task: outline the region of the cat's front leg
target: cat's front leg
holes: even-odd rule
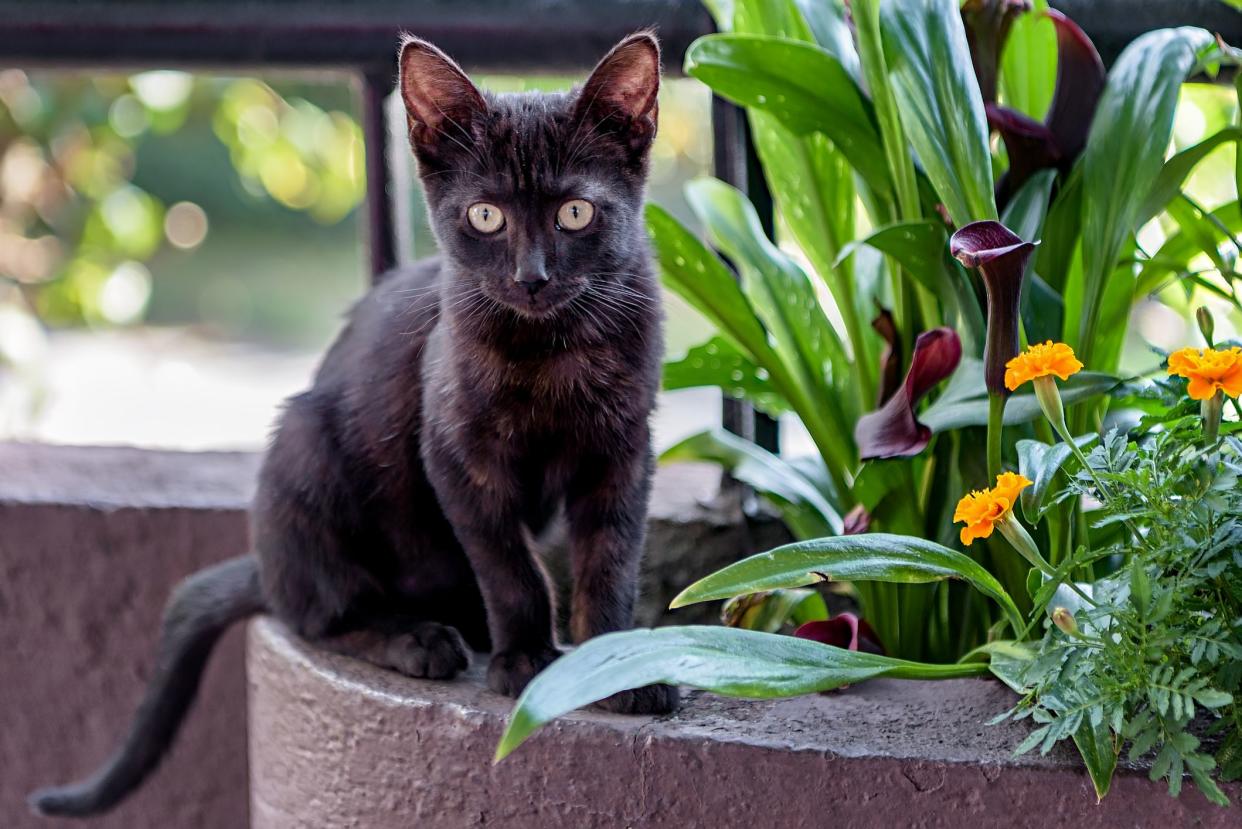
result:
[[[573,582],[570,624],[573,639],[579,643],[597,635],[633,627],[639,568],[643,544],[653,462],[646,448],[630,457],[612,458],[593,458],[583,464],[567,493],[566,500]],[[597,703],[601,708],[622,713],[666,713],[677,708],[679,697],[675,686],[654,685],[619,693]]]
[[[485,453],[464,461],[449,445],[428,444],[423,459],[441,505],[471,563],[484,600],[493,650],[487,674],[490,689],[509,696],[518,696],[532,678],[560,655],[555,642],[551,593],[546,575],[526,542],[520,519],[521,502],[513,470],[507,467],[504,452]]]

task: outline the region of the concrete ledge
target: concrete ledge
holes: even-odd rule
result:
[[[171,589],[183,576],[248,549],[246,511],[252,496],[260,456],[252,453],[198,453],[0,443],[0,676],[0,710],[10,714],[0,729],[0,828],[25,829],[69,824],[36,819],[26,811],[25,796],[33,787],[68,781],[92,770],[114,747],[135,707],[148,674],[162,608]],[[171,755],[149,784],[112,814],[91,824],[106,829],[243,829],[246,819],[245,702],[241,630],[229,634],[213,657],[200,697]],[[644,625],[663,620],[670,597],[688,581],[749,553],[782,543],[788,537],[777,521],[744,516],[738,491],[721,491],[719,470],[708,465],[671,465],[658,473],[650,516],[648,554],[639,613]],[[715,613],[708,605],[676,613],[678,621],[695,621]],[[552,554],[552,571],[565,569]]]
[[[1211,806],[1190,786],[1178,801],[1134,771],[1119,774],[1110,797],[1097,807],[1089,782],[1069,752],[1014,760],[1011,750],[1026,732],[1019,725],[987,726],[985,722],[1013,700],[1000,683],[969,679],[936,683],[875,681],[836,694],[767,702],[727,700],[695,691],[678,714],[658,719],[580,712],[549,726],[500,765],[492,766],[491,756],[512,702],[485,690],[478,663],[465,678],[449,683],[411,680],[338,656],[321,653],[290,636],[277,622],[263,618],[250,625],[248,655],[252,827],[259,829],[317,826],[382,828],[494,826],[519,827],[847,826],[852,827],[945,826],[1072,827],[1173,826],[1237,827],[1238,811]]]

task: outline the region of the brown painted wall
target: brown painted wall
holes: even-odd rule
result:
[[[245,550],[245,510],[255,459],[245,455],[186,455],[125,450],[30,447],[0,443],[0,825],[6,829],[83,825],[35,818],[26,810],[25,795],[33,787],[72,780],[90,771],[112,751],[128,722],[146,677],[163,604],[173,585],[187,573]],[[201,696],[171,756],[145,788],[110,815],[89,825],[119,829],[244,829],[248,824],[243,648],[240,628],[226,638],[212,660]]]

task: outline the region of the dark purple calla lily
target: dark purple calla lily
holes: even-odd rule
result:
[[[888,309],[880,308],[878,314],[871,322],[872,327],[886,343],[880,358],[880,384],[876,406],[881,405],[890,398],[900,385],[902,359],[898,333],[892,313]]]
[[[916,419],[914,408],[920,399],[955,370],[961,358],[961,342],[956,332],[946,326],[921,333],[915,343],[910,366],[903,383],[881,408],[859,418],[855,428],[855,437],[862,460],[867,460],[916,455],[925,448],[931,437],[931,430]]]
[[[795,630],[794,636],[854,651],[859,651],[876,654],[884,654],[884,649],[878,637],[868,623],[852,613],[845,612],[826,620],[806,622]]]
[[[1013,23],[1018,16],[1031,10],[1032,6],[1030,0],[967,0],[962,4],[961,12],[976,77],[985,102],[994,102],[997,97],[997,83],[999,59]]]
[[[980,269],[987,294],[987,329],[984,358],[985,364],[985,381],[990,394],[1008,395],[1004,383],[1005,364],[1019,352],[1019,315],[1022,284],[1028,259],[1038,242],[1026,242],[998,221],[985,220],[971,223],[957,230],[950,239],[950,252],[966,267]]]
[[[844,516],[842,535],[856,535],[865,534],[870,531],[871,515],[863,504],[858,504]]]
[[[1043,124],[1017,112],[995,104],[992,99],[985,98],[989,124],[999,132],[1005,142],[1010,167],[998,185],[998,200],[1002,206],[1037,170],[1055,167],[1066,173],[1084,148],[1097,105],[1106,81],[1106,71],[1097,50],[1082,29],[1060,12],[1049,9],[1046,13],[1055,26],[1058,46],[1058,69],[1052,102]]]

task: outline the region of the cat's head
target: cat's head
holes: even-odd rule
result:
[[[443,254],[450,259],[458,293],[478,291],[530,318],[552,315],[595,286],[620,279],[644,241],[641,210],[648,152],[656,131],[660,65],[659,46],[651,33],[638,33],[623,40],[606,55],[582,86],[570,92],[494,94],[478,89],[452,60],[430,43],[410,37],[400,54],[401,89],[407,113],[410,139],[425,189],[432,226]]]

